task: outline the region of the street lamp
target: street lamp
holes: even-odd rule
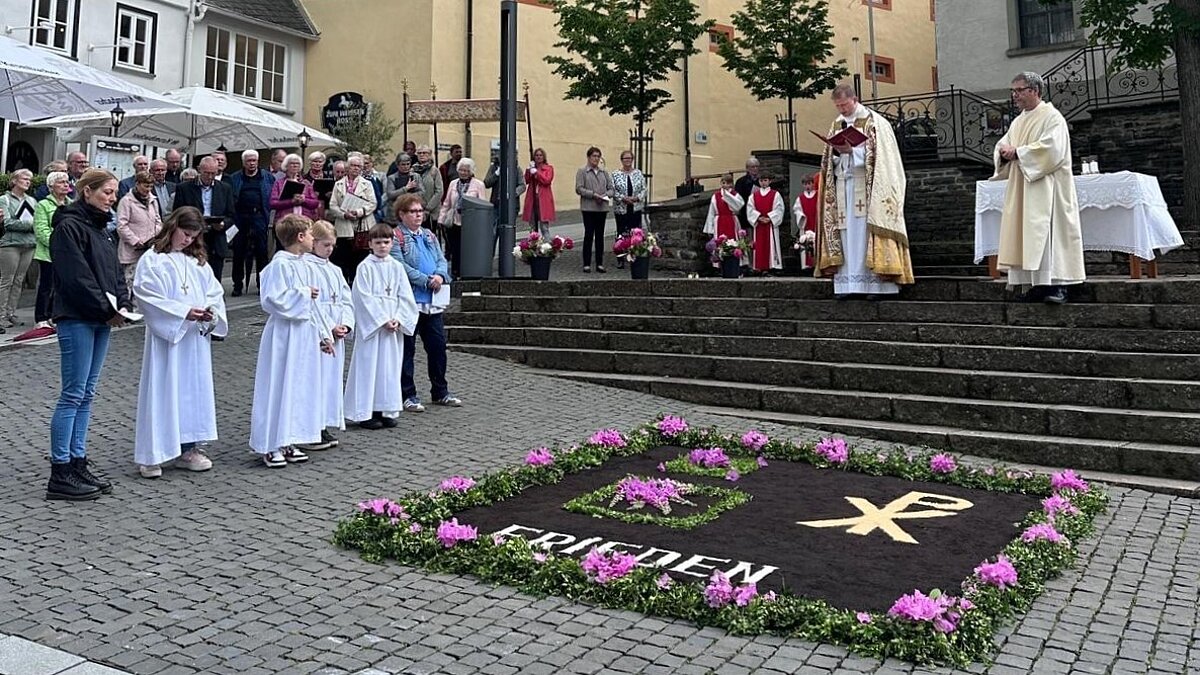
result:
[[[123,124],[126,112],[122,109],[118,103],[110,112],[110,125],[112,129],[112,135],[117,137],[120,128]]]
[[[307,131],[307,129],[302,129],[297,138],[302,158],[305,154],[307,146],[311,140],[311,136]]]

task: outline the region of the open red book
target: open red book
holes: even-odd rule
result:
[[[853,147],[860,145],[868,140],[866,135],[853,126],[848,126],[832,136],[827,137],[817,132],[810,130],[813,135],[830,145],[836,147],[846,145]]]

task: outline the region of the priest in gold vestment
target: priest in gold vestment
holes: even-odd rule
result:
[[[827,138],[852,125],[867,137],[858,147],[826,145],[821,164],[816,254],[818,274],[833,277],[835,296],[840,299],[854,295],[865,295],[869,301],[881,295],[898,293],[900,285],[914,282],[904,215],[906,179],[898,145],[890,123],[886,118],[862,105],[851,85],[841,84],[834,88],[831,98],[839,114],[830,127]]]
[[[1014,77],[1011,88],[1012,99],[1021,111],[994,150],[995,173],[991,180],[1008,180],[1002,214],[997,264],[999,269],[1007,270],[1009,287],[1034,287],[1025,298],[1059,305],[1067,301],[1066,285],[1083,283],[1085,272],[1079,211],[1072,169],[1072,158],[1069,131],[1065,118],[1050,102],[1041,100],[1046,85],[1039,74],[1027,72]]]

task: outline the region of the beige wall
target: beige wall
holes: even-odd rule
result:
[[[401,117],[400,78],[407,77],[412,98],[428,98],[430,81],[436,82],[438,99],[465,97],[466,0],[357,0],[354,12],[346,12],[344,0],[303,0],[322,36],[308,53],[305,107],[308,123],[318,125],[321,107],[332,92],[357,90],[370,100],[382,101],[397,120]],[[559,209],[579,208],[573,187],[574,170],[584,164],[586,147],[593,144],[603,149],[608,168],[617,168],[619,151],[627,146],[632,117],[611,117],[597,105],[563,100],[566,87],[545,61],[557,38],[552,10],[524,2],[518,5],[518,82],[528,81],[535,146],[544,147],[556,170],[555,195]],[[692,143],[692,174],[706,174],[740,168],[751,150],[776,148],[775,115],[786,111],[784,101],[757,101],[709,49],[708,35],[699,39],[700,53],[690,59],[690,130],[708,134],[707,144]],[[895,60],[896,84],[880,84],[879,97],[931,90],[935,60],[934,29],[927,0],[892,0],[893,10],[875,10],[877,53]],[[665,86],[677,99],[657,114],[650,125],[655,134],[653,198],[673,198],[675,186],[685,178],[685,146],[681,75],[675,74]],[[479,98],[497,98],[499,66],[499,2],[475,0],[472,96]],[[837,0],[829,4],[837,54],[853,72],[851,38],[858,34],[864,54],[868,44],[866,7]],[[828,100],[796,101],[799,134],[826,127],[834,114]],[[490,142],[499,136],[497,123],[475,123],[471,129],[471,153],[480,164],[486,163]],[[735,0],[700,0],[696,3],[702,16],[730,25],[729,15],[743,4]],[[467,144],[465,125],[449,124],[438,127],[439,142]],[[432,132],[426,125],[412,125],[409,136],[417,142],[432,142]],[[522,162],[529,160],[525,124],[519,126]],[[799,138],[799,150],[818,151],[818,141]],[[398,136],[392,145],[398,150],[402,142]],[[864,75],[864,95],[870,94]]]

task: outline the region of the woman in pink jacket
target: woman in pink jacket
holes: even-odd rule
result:
[[[270,206],[273,211],[272,224],[284,216],[295,213],[313,220],[317,219],[317,210],[320,205],[320,201],[310,183],[304,181],[300,176],[303,166],[303,162],[299,155],[289,154],[285,157],[282,168],[285,174],[284,179],[278,180],[274,183],[270,197]],[[285,199],[281,196],[286,185],[289,181],[299,183],[304,186],[302,191],[293,197]]]
[[[453,279],[459,278],[461,255],[461,215],[463,198],[468,196],[487,201],[484,183],[475,176],[476,163],[471,158],[461,158],[457,165],[458,178],[454,179],[446,189],[439,215],[438,221],[445,228],[447,237],[447,258],[450,264],[450,274]]]
[[[153,193],[154,180],[149,172],[143,171],[136,174],[133,187],[117,204],[118,258],[131,299],[131,304],[135,304],[132,293],[132,283],[137,263],[162,228],[162,223],[157,198]]]
[[[536,229],[545,237],[549,237],[549,226],[555,219],[555,210],[554,199],[551,185],[554,177],[554,167],[547,162],[545,151],[541,148],[536,148],[533,154],[533,160],[525,174],[525,180],[527,187],[526,196],[522,219],[529,224],[531,231]]]

